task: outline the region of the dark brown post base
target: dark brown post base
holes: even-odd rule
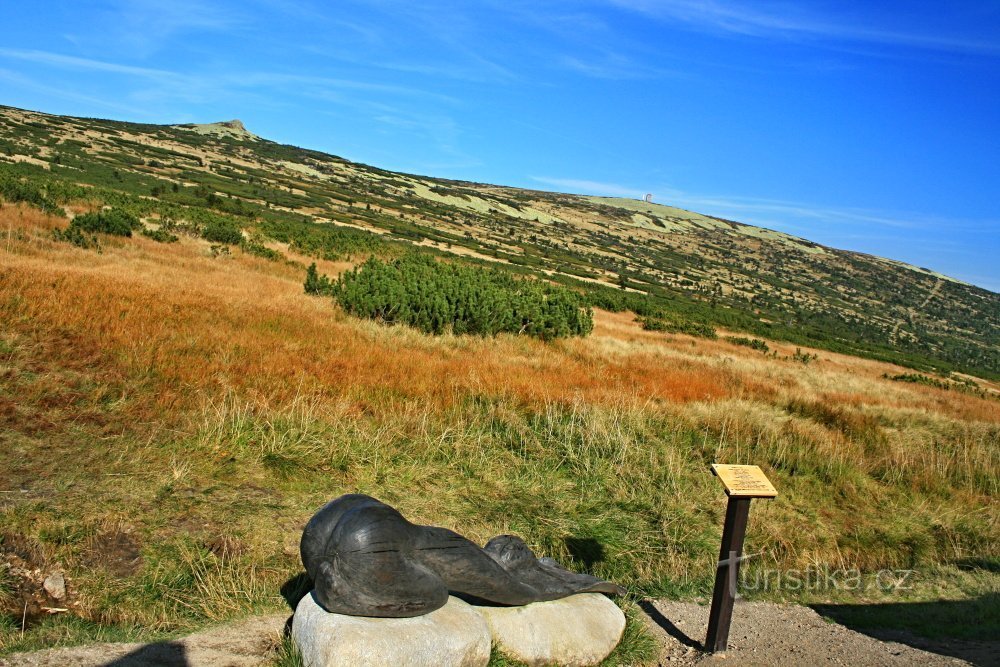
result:
[[[747,524],[751,497],[729,497],[712,600],[705,650],[710,653],[723,652],[727,650],[729,632],[736,593],[738,574]]]

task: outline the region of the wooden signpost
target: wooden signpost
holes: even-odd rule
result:
[[[755,498],[772,498],[777,496],[777,491],[757,465],[742,465],[712,464],[712,471],[722,482],[729,497],[721,545],[705,646],[705,650],[713,653],[726,651],[736,592],[737,581],[751,500]]]

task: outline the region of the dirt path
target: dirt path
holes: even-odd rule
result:
[[[0,658],[0,667],[231,667],[256,667],[272,663],[279,644],[288,614],[252,618],[238,623],[216,627],[175,640],[145,644],[107,643],[15,654]]]
[[[831,666],[836,665],[887,667],[910,665],[944,666],[973,665],[980,667],[1000,665],[1000,641],[930,641],[899,633],[876,638],[824,620],[813,610],[804,606],[741,602],[737,604],[730,636],[730,650],[723,656],[702,654],[700,649],[707,627],[708,608],[694,603],[656,601],[642,604],[649,626],[661,644],[658,665],[698,665],[705,667]],[[154,667],[256,667],[272,663],[288,615],[273,615],[209,629],[178,640],[148,644],[100,644],[11,655],[0,659],[0,667]]]
[[[821,666],[844,665],[882,667],[910,665],[974,665],[979,666],[1000,665],[1000,641],[929,641],[901,632],[888,632],[877,638],[825,620],[810,607],[757,602],[737,602],[730,633],[729,650],[725,655],[705,655],[699,650],[707,631],[708,607],[692,603],[658,601],[642,605],[650,627],[662,643],[659,665],[689,665],[737,667],[752,667],[798,665]]]

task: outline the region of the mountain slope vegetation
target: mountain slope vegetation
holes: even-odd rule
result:
[[[503,264],[508,271],[536,275],[579,291],[589,305],[673,322],[678,330],[709,331],[719,328],[892,362],[943,375],[954,372],[1000,379],[1000,295],[926,270],[881,258],[821,246],[786,234],[641,201],[567,195],[393,173],[315,151],[272,143],[248,132],[238,121],[205,125],[149,125],[55,116],[0,106],[0,194],[9,201],[28,201],[54,212],[67,202],[84,200],[117,207],[152,224],[215,229],[217,238],[261,249],[267,241],[281,241],[315,258],[342,259],[410,246],[475,263]]]
[[[624,585],[636,596],[704,599],[711,591],[726,499],[708,467],[712,461],[761,464],[781,494],[773,501],[754,503],[748,536],[745,595],[796,600],[900,603],[941,599],[965,600],[972,616],[952,620],[984,637],[996,636],[995,615],[977,613],[995,600],[1000,414],[997,385],[980,379],[976,386],[919,374],[894,365],[775,341],[732,336],[713,339],[643,329],[631,314],[595,309],[592,334],[546,342],[522,335],[433,335],[350,316],[332,300],[304,293],[307,262],[325,275],[343,275],[354,262],[314,259],[282,243],[239,248],[176,229],[176,241],[94,232],[97,247],[82,247],[53,236],[67,221],[30,205],[0,205],[0,652],[94,640],[150,640],[230,618],[283,609],[303,590],[297,538],[315,509],[340,493],[363,492],[393,504],[415,522],[445,526],[481,542],[503,532],[520,534],[538,553]],[[776,578],[833,572],[839,586],[856,571],[859,588],[783,587]],[[67,594],[54,600],[42,585],[51,572],[64,572]],[[66,213],[83,217],[94,204],[68,203]],[[905,590],[882,588],[907,572]]]
[[[948,621],[977,637],[996,637],[1000,385],[967,356],[977,349],[989,361],[994,331],[949,319],[956,308],[978,323],[997,296],[918,270],[664,207],[514,190],[394,174],[253,137],[231,122],[224,129],[133,125],[4,110],[0,154],[0,652],[98,640],[153,640],[227,619],[284,609],[306,590],[297,548],[302,527],[319,506],[343,492],[365,492],[394,505],[414,522],[446,526],[482,543],[498,533],[517,533],[538,553],[628,587],[631,601],[646,596],[705,600],[711,591],[726,500],[708,465],[715,462],[760,464],[780,494],[752,509],[742,592],[751,597],[817,602],[881,603],[893,611],[945,598],[964,602]],[[876,309],[870,328],[903,340],[917,325],[891,318],[874,288],[822,306],[847,318],[841,329],[817,328],[826,338],[736,294],[738,281],[777,257],[826,273],[881,275],[914,291],[901,302],[929,332],[932,312],[942,317],[926,352],[868,340],[846,314],[848,308]],[[535,313],[504,323],[464,299],[475,292],[531,313],[552,304],[551,335],[520,335],[542,320]],[[382,293],[416,297],[413,326],[383,326],[398,316]],[[803,278],[786,289],[804,303],[825,304],[819,285]],[[733,255],[732,277],[712,263],[710,241]],[[57,599],[43,585],[48,575],[62,572],[66,593]],[[830,351],[833,347],[906,361],[912,367]],[[721,294],[705,291],[703,274],[723,277]],[[939,351],[949,344],[965,365],[953,366]],[[641,664],[635,652],[616,664]]]

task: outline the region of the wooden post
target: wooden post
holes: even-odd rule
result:
[[[712,464],[712,470],[721,480],[729,497],[720,549],[705,647],[706,652],[721,653],[726,651],[737,587],[739,568],[741,562],[751,500],[755,498],[774,498],[777,492],[758,466]]]
[[[738,576],[750,505],[752,498],[729,497],[716,575],[705,648],[709,652],[725,652],[727,648],[728,638],[735,599]]]

